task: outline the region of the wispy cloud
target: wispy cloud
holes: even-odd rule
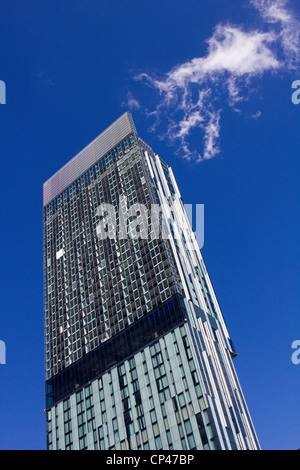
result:
[[[54,88],[55,86],[51,78],[48,77],[45,73],[46,72],[41,71],[37,73],[36,76],[40,82],[41,83],[44,85],[46,85],[48,87],[52,87]]]
[[[300,51],[299,45],[300,39],[300,24],[295,18],[292,11],[288,10],[288,0],[251,0],[252,5],[257,8],[263,18],[267,23],[278,26],[276,39],[282,45],[285,56],[284,62],[287,63],[290,68],[296,67],[299,61]]]
[[[128,91],[127,96],[126,102],[125,100],[122,104],[122,105],[130,109],[130,110],[135,109],[140,109],[141,107],[141,106],[137,99],[132,95],[131,91]]]
[[[250,0],[251,5],[256,8],[260,14],[266,30],[246,30],[241,26],[233,25],[229,23],[217,25],[212,35],[207,41],[207,52],[206,56],[195,58],[182,64],[177,65],[162,77],[142,73],[136,76],[135,80],[140,80],[157,90],[159,97],[159,104],[148,114],[156,119],[152,128],[156,129],[167,118],[168,126],[163,135],[177,144],[178,152],[182,157],[199,161],[211,159],[220,152],[220,122],[223,105],[227,105],[234,109],[239,103],[246,100],[254,78],[259,77],[268,72],[273,73],[283,69],[292,69],[299,63],[299,23],[287,7],[287,0]],[[193,129],[200,129],[203,137],[202,151],[191,151],[189,143],[190,134]]]

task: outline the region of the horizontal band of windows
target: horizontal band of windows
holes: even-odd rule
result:
[[[178,293],[158,307],[142,317],[124,330],[114,336],[109,340],[103,343],[83,357],[46,381],[46,408],[49,408],[79,388],[85,385],[92,380],[102,375],[111,368],[122,362],[146,346],[160,336],[181,323],[187,318],[184,303],[182,298]]]

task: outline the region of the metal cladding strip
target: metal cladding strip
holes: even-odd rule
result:
[[[43,190],[43,203],[45,207],[48,204],[57,196],[111,150],[131,133],[136,133],[135,127],[131,116],[129,112],[126,112],[87,146],[74,157],[56,173],[44,183]]]

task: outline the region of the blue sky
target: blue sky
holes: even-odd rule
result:
[[[299,324],[299,145],[300,106],[292,103],[292,82],[300,79],[299,60],[300,9],[297,0],[190,0],[186,2],[174,0],[57,1],[0,1],[0,79],[6,83],[6,105],[0,105],[1,179],[1,296],[0,339],[6,343],[7,363],[0,366],[0,449],[45,449],[42,252],[42,184],[56,171],[124,112],[131,110],[139,135],[172,166],[185,202],[205,205],[205,240],[202,252],[239,357],[233,360],[263,449],[299,449],[299,366],[291,361],[293,340],[300,339]]]

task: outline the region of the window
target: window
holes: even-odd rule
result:
[[[155,437],[155,445],[157,450],[161,450],[162,449],[162,445],[160,436],[156,436],[158,437]]]

